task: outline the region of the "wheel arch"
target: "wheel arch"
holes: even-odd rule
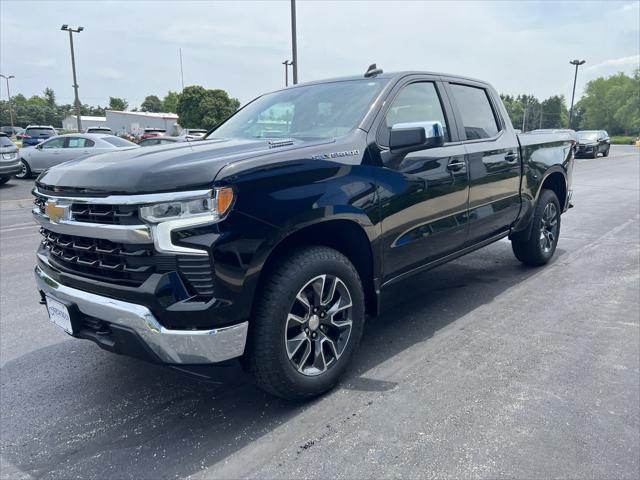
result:
[[[567,178],[563,170],[554,169],[554,170],[546,174],[542,182],[536,197],[536,204],[543,189],[547,189],[552,190],[556,195],[560,204],[561,211],[564,211],[566,205],[568,188],[567,187]]]
[[[378,298],[374,280],[375,276],[375,270],[374,253],[371,241],[362,225],[352,219],[333,218],[306,225],[289,233],[278,241],[269,251],[263,264],[257,280],[256,293],[260,289],[262,284],[281,259],[287,256],[291,251],[308,246],[324,246],[335,249],[347,257],[354,265],[361,279],[365,296],[365,306],[367,314],[374,316],[378,314]],[[254,300],[253,306],[257,305]]]

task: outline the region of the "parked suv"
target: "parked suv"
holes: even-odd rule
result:
[[[592,130],[577,131],[577,134],[579,143],[577,152],[576,153],[576,157],[581,157],[586,156],[592,158],[596,158],[599,153],[602,153],[605,158],[609,155],[610,147],[610,139],[608,134],[606,131]]]
[[[10,178],[21,170],[20,161],[18,154],[18,148],[11,140],[7,134],[3,132],[0,132],[0,185],[6,183]]]
[[[357,348],[365,326],[365,314],[378,315],[389,286],[504,238],[510,238],[514,255],[527,266],[542,266],[553,257],[560,233],[561,215],[571,206],[572,140],[568,134],[516,135],[498,93],[486,82],[455,76],[422,72],[386,74],[373,66],[362,76],[302,84],[258,97],[221,124],[202,141],[103,154],[53,167],[36,181],[34,217],[41,226],[43,239],[37,253],[36,283],[50,320],[74,337],[88,339],[108,350],[184,369],[240,358],[261,388],[287,399],[305,399],[321,394],[336,385]]]
[[[22,143],[23,147],[28,146],[32,146],[36,145],[45,140],[53,136],[58,135],[56,131],[52,126],[48,126],[28,125],[25,130],[22,137]]]

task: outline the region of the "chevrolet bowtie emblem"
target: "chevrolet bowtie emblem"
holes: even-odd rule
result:
[[[47,201],[45,205],[45,213],[50,220],[54,222],[57,222],[65,218],[65,215],[67,210],[67,206],[58,206],[55,202],[51,201]]]

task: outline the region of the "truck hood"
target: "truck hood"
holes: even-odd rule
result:
[[[220,139],[190,142],[184,142],[158,147],[144,147],[126,151],[100,154],[86,158],[69,161],[54,167],[43,173],[36,182],[39,187],[60,193],[93,195],[114,194],[135,194],[177,191],[190,189],[209,188],[219,171],[225,166],[238,161],[261,156],[274,156],[290,150],[327,143],[327,140],[309,142],[296,139],[291,145],[275,146],[265,139]]]

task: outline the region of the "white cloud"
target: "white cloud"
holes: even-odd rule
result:
[[[95,73],[100,76],[107,79],[118,80],[124,78],[124,74],[116,69],[109,67],[99,67],[95,69]]]
[[[606,60],[597,64],[588,67],[589,71],[590,70],[600,69],[604,67],[623,66],[633,66],[640,67],[640,55],[633,55],[629,56]]]

